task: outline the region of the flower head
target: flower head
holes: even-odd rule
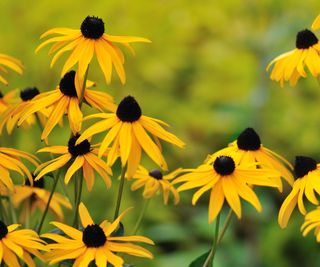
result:
[[[20,74],[22,74],[23,70],[23,66],[21,62],[17,59],[15,58],[4,54],[0,54],[0,73],[3,72],[7,73],[7,69],[5,68],[9,68]],[[6,85],[8,85],[8,83],[6,79],[0,74],[0,82]]]
[[[197,192],[193,195],[192,204],[195,205],[200,197],[206,192],[211,190],[209,204],[209,223],[213,222],[216,217],[219,213],[224,203],[225,199],[238,218],[241,218],[241,204],[240,199],[242,198],[255,207],[257,211],[261,211],[262,207],[258,198],[250,185],[258,186],[279,187],[279,181],[276,177],[280,174],[274,170],[265,168],[255,168],[260,163],[256,162],[250,163],[241,161],[239,156],[235,153],[231,153],[229,154],[220,154],[215,156],[210,165],[208,162],[201,165],[195,169],[191,169],[189,173],[183,175],[177,178],[174,182],[175,183],[185,182],[177,188],[179,192],[195,188],[199,188]]]
[[[171,181],[184,171],[180,168],[172,172],[165,175],[159,170],[157,169],[149,171],[140,165],[136,173],[132,177],[134,181],[130,189],[134,191],[144,186],[143,197],[146,198],[150,198],[160,191],[163,195],[164,204],[167,205],[169,200],[169,194],[172,193],[174,200],[175,206],[180,200],[179,194],[173,185]]]
[[[141,158],[141,148],[145,151],[150,158],[163,169],[167,171],[167,165],[159,147],[159,142],[158,138],[183,148],[184,143],[174,135],[166,131],[160,124],[167,126],[167,124],[159,120],[149,117],[143,115],[140,107],[136,100],[131,96],[127,96],[120,102],[115,113],[101,113],[88,116],[84,119],[101,118],[102,120],[94,124],[84,131],[77,142],[81,142],[95,134],[108,130],[108,132],[103,140],[99,149],[99,156],[103,155],[108,148],[108,146],[112,143],[110,151],[107,160],[108,165],[112,166],[116,159],[120,156],[123,167],[127,162],[128,165],[127,175],[130,179],[137,169]],[[156,142],[153,141],[148,134],[147,131],[149,132]]]
[[[68,146],[55,146],[43,148],[37,152],[48,152],[54,154],[58,154],[62,155],[58,157],[42,164],[36,169],[35,173],[38,173],[35,179],[36,181],[48,173],[56,170],[64,166],[69,163],[70,164],[64,178],[65,183],[68,184],[73,175],[80,169],[82,169],[84,178],[87,184],[88,189],[90,192],[93,186],[95,178],[94,171],[98,172],[98,173],[103,179],[108,188],[111,186],[111,181],[109,175],[112,173],[110,167],[101,159],[96,156],[97,150],[91,146],[90,142],[86,139],[82,141],[77,145],[76,142],[80,135],[77,135],[70,138],[68,142]]]
[[[309,157],[301,156],[297,156],[294,168],[295,173],[297,178],[294,183],[292,190],[286,198],[283,203],[280,209],[278,217],[278,221],[281,228],[285,228],[296,205],[298,204],[298,208],[301,214],[305,215],[307,211],[306,211],[303,200],[304,196],[314,205],[319,205],[319,202],[315,194],[316,193],[320,196],[320,184],[317,182],[320,178],[320,165],[313,159]]]
[[[310,72],[316,78],[320,72],[320,45],[318,39],[312,31],[306,29],[298,32],[296,39],[296,48],[293,50],[283,54],[279,56],[270,62],[267,68],[267,71],[273,64],[274,66],[270,76],[271,80],[279,81],[282,87],[285,81],[289,81],[291,86],[295,86],[300,77],[306,77],[305,67],[306,65]]]
[[[36,52],[48,44],[53,44],[52,48],[50,49],[49,54],[56,53],[51,62],[51,68],[59,57],[67,51],[72,51],[64,65],[62,71],[62,76],[71,68],[78,63],[78,71],[81,79],[84,77],[86,70],[94,55],[95,54],[105,77],[106,82],[110,84],[113,65],[122,83],[125,83],[126,77],[123,65],[124,63],[124,55],[116,43],[122,44],[124,47],[128,48],[130,52],[135,53],[129,43],[136,42],[150,42],[148,39],[130,36],[114,36],[105,33],[105,25],[102,19],[92,16],[87,16],[82,23],[79,30],[66,28],[55,28],[48,31],[41,35],[41,38],[47,37],[53,35],[59,35],[49,38],[37,47]]]
[[[140,257],[153,258],[152,254],[147,250],[140,246],[133,244],[133,242],[140,242],[153,245],[153,241],[143,236],[116,236],[115,234],[124,215],[124,212],[112,223],[106,220],[99,224],[95,224],[83,203],[79,204],[79,213],[83,229],[82,231],[76,229],[64,224],[56,222],[51,223],[65,233],[67,237],[51,233],[43,234],[42,237],[55,241],[55,243],[49,244],[48,248],[52,250],[46,254],[49,264],[59,263],[58,262],[69,259],[74,260],[73,266],[80,266],[87,267],[91,262],[95,262],[96,265],[100,267],[104,267],[108,265],[108,263],[115,267],[123,267],[124,261],[117,253],[125,253],[131,255]]]

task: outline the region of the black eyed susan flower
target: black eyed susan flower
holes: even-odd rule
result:
[[[63,118],[63,114],[67,114],[71,130],[75,134],[80,131],[83,116],[79,106],[80,102],[77,96],[77,89],[79,83],[75,71],[70,71],[64,75],[60,82],[59,86],[54,90],[40,94],[31,101],[28,104],[24,109],[18,124],[19,126],[32,114],[46,108],[50,108],[49,116],[45,124],[41,139],[46,139],[52,130],[59,122]],[[84,101],[96,108],[100,110],[104,108],[112,111],[115,109],[115,105],[113,104],[112,99],[108,94],[87,89],[85,89],[84,96]],[[88,81],[87,86],[91,86],[93,84]]]
[[[313,29],[311,30],[318,30],[320,27],[320,15],[318,15],[312,24],[311,28]]]
[[[305,67],[306,65],[310,72],[316,78],[320,72],[320,45],[318,39],[312,31],[306,29],[298,32],[296,39],[296,48],[277,57],[270,62],[267,68],[267,72],[271,66],[274,65],[270,76],[271,80],[279,81],[282,87],[285,81],[289,81],[291,86],[295,86],[300,77],[306,77]]]
[[[298,208],[301,214],[305,215],[307,212],[303,201],[304,195],[313,205],[319,205],[319,202],[315,194],[320,195],[320,185],[319,181],[320,177],[320,165],[313,159],[309,157],[301,156],[297,156],[294,168],[295,173],[297,178],[294,183],[292,190],[286,198],[283,203],[280,209],[278,217],[278,221],[281,228],[285,228],[296,205],[298,204]]]
[[[15,58],[4,54],[0,54],[0,73],[4,72],[5,73],[7,72],[7,68],[9,68],[16,72],[22,75],[23,69],[22,63],[19,60]],[[0,82],[6,85],[8,85],[8,83],[6,79],[0,74]]]
[[[95,177],[94,172],[95,171],[102,177],[108,189],[111,185],[111,181],[109,175],[112,173],[110,167],[101,159],[96,156],[97,150],[93,148],[88,140],[84,140],[76,145],[76,142],[79,136],[79,134],[70,138],[67,146],[55,146],[42,148],[37,152],[48,152],[54,154],[60,154],[61,156],[39,165],[35,172],[38,173],[34,180],[37,181],[46,174],[61,168],[67,164],[71,164],[66,172],[64,180],[67,185],[75,172],[82,168],[84,178],[86,182],[88,190],[91,191],[94,184]]]
[[[220,212],[224,203],[225,199],[238,218],[241,218],[241,198],[245,200],[256,208],[257,211],[261,211],[262,207],[258,198],[250,185],[260,186],[279,187],[279,181],[276,177],[280,174],[274,170],[265,168],[257,169],[256,166],[260,163],[253,163],[241,162],[239,157],[236,153],[226,155],[217,155],[211,164],[206,163],[199,166],[198,168],[189,170],[192,171],[177,178],[174,182],[175,183],[185,182],[177,188],[179,192],[195,188],[201,188],[193,195],[192,204],[195,205],[200,197],[206,192],[211,190],[209,204],[209,223],[213,222],[216,217]]]
[[[43,257],[39,250],[48,251],[48,250],[45,246],[45,242],[40,239],[38,235],[35,231],[26,229],[20,230],[16,230],[19,226],[19,224],[6,225],[4,222],[0,221],[0,263],[4,263],[8,266],[21,267],[20,263],[18,259],[19,258],[29,266],[36,266],[30,254],[31,254],[42,260],[43,260]]]
[[[105,77],[106,82],[110,84],[112,73],[112,67],[113,65],[122,83],[125,83],[126,78],[125,71],[123,66],[124,62],[124,56],[121,50],[115,43],[118,43],[129,49],[130,52],[135,53],[129,43],[136,42],[150,42],[148,39],[130,36],[114,36],[105,33],[105,28],[103,20],[97,17],[91,16],[87,16],[81,24],[80,30],[65,28],[55,28],[48,31],[41,35],[41,38],[53,35],[57,35],[45,41],[37,47],[36,52],[48,44],[53,44],[53,45],[48,54],[55,53],[50,66],[52,67],[59,57],[67,51],[72,51],[63,67],[61,76],[63,75],[76,64],[78,63],[78,70],[80,78],[84,77],[86,70],[94,55],[95,54]]]
[[[305,221],[301,227],[301,229],[303,236],[305,236],[313,229],[315,229],[314,236],[315,234],[317,242],[320,242],[320,207],[317,207],[316,209],[306,214],[305,219]]]
[[[167,126],[167,124],[159,120],[149,117],[143,115],[140,107],[136,100],[131,96],[126,96],[120,103],[114,113],[101,113],[88,116],[85,119],[100,118],[103,120],[94,124],[84,131],[77,142],[81,142],[86,139],[98,133],[109,130],[102,142],[99,151],[99,156],[102,156],[108,148],[109,145],[113,142],[107,158],[107,162],[109,166],[112,166],[116,159],[120,156],[123,167],[127,162],[128,165],[127,175],[130,179],[137,169],[141,158],[141,148],[145,151],[150,158],[163,169],[167,171],[167,165],[158,145],[154,142],[148,134],[147,131],[149,132],[157,143],[159,143],[158,138],[183,148],[184,143],[174,135],[166,131],[160,124]]]
[[[21,205],[25,206],[25,204],[29,206],[29,204],[32,213],[37,209],[43,212],[45,210],[50,194],[50,192],[44,189],[44,180],[42,179],[34,182],[32,187],[28,181],[27,181],[25,185],[15,185],[12,194],[12,201],[15,208],[20,207]],[[51,202],[50,200],[49,210],[54,213],[58,220],[63,220],[64,216],[63,215],[62,206],[71,210],[72,206],[69,199],[56,192],[52,196]]]
[[[232,142],[228,147],[221,150],[217,152],[213,155],[213,158],[209,157],[208,164],[213,163],[216,155],[221,154],[236,153],[240,158],[240,163],[244,163],[249,164],[257,162],[261,163],[260,168],[266,167],[270,169],[274,169],[280,172],[279,179],[281,175],[292,187],[294,180],[292,172],[293,168],[291,164],[284,158],[271,150],[263,146],[259,136],[253,128],[246,128],[238,137],[236,141]],[[282,190],[282,186],[278,189]],[[282,185],[281,181],[278,182]]]
[[[170,193],[172,193],[174,200],[175,205],[179,203],[180,199],[179,194],[171,182],[171,181],[184,171],[180,168],[168,174],[164,175],[160,170],[156,169],[149,171],[140,165],[136,173],[132,177],[134,181],[130,189],[134,191],[144,186],[143,197],[147,199],[152,197],[160,191],[163,195],[164,204],[167,205],[169,200]]]
[[[134,244],[134,242],[140,242],[153,245],[153,241],[143,236],[114,236],[125,213],[123,213],[111,223],[106,220],[99,225],[95,224],[83,203],[79,204],[79,212],[83,228],[83,230],[81,231],[64,224],[56,222],[50,223],[65,233],[68,237],[50,233],[41,235],[42,237],[50,239],[56,242],[47,246],[51,251],[47,253],[46,257],[50,264],[57,263],[69,259],[74,260],[73,266],[80,266],[87,267],[91,262],[95,262],[96,266],[101,267],[105,267],[109,264],[115,267],[123,267],[124,261],[117,253],[123,253],[140,257],[153,258],[152,254],[147,250],[140,246]]]

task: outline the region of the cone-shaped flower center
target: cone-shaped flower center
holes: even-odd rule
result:
[[[81,25],[81,31],[84,37],[92,39],[99,39],[104,33],[105,29],[103,20],[97,17],[91,16],[87,16]]]
[[[72,97],[77,97],[77,94],[75,84],[75,76],[76,72],[74,71],[70,71],[65,74],[61,80],[59,86],[60,91],[65,95]]]
[[[295,164],[294,168],[294,172],[295,172],[297,178],[300,178],[308,174],[308,172],[315,170],[317,167],[317,162],[313,159],[309,157],[301,156],[296,156]]]
[[[8,233],[8,229],[6,224],[4,222],[0,221],[0,240],[5,237]]]
[[[299,49],[306,49],[318,43],[318,39],[315,35],[314,33],[307,29],[306,29],[297,33],[296,42],[296,47]]]
[[[235,163],[234,161],[231,157],[227,156],[218,156],[213,164],[213,166],[214,170],[219,174],[223,176],[232,174],[234,172],[235,168]]]
[[[81,135],[77,135],[70,138],[68,144],[68,150],[70,154],[74,157],[76,157],[80,155],[84,155],[90,152],[91,148],[91,146],[88,140],[86,139],[79,144],[77,145],[75,145],[76,141],[79,137]]]
[[[0,90],[0,98],[3,98],[3,94]]]
[[[157,169],[153,170],[149,172],[149,176],[150,176],[156,179],[157,180],[161,180],[163,177],[163,175],[161,171]]]
[[[122,100],[118,106],[116,113],[117,116],[121,121],[126,122],[132,122],[136,121],[140,118],[142,114],[141,109],[139,105],[135,99],[131,96],[127,96]]]
[[[261,145],[261,141],[259,136],[255,131],[253,128],[247,128],[238,136],[237,141],[238,148],[242,149],[243,150],[249,150],[254,151],[259,149]]]
[[[99,225],[95,224],[91,225],[89,225],[84,229],[83,233],[82,240],[88,248],[89,247],[99,247],[104,245],[107,240],[107,238],[103,230]]]
[[[40,93],[38,89],[35,87],[29,87],[31,88],[26,88],[23,90],[21,90],[20,94],[20,98],[24,101],[28,101],[32,99],[37,95]]]
[[[32,174],[33,180],[33,187],[42,188],[43,190],[44,186],[44,179],[40,179],[36,181],[34,181],[35,176],[33,175]],[[31,186],[29,179],[26,179],[25,185],[30,186]]]

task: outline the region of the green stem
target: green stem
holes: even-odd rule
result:
[[[217,245],[215,251],[213,252],[215,252],[218,246],[221,242],[227,229],[230,224],[232,218],[233,212],[231,209],[230,210],[225,221],[224,225],[220,234],[217,241]]]
[[[83,82],[81,90],[81,94],[79,96],[79,104],[80,110],[82,105],[85,92],[86,85],[88,74],[89,69],[89,65],[88,65],[85,73]]]
[[[12,221],[14,224],[18,222],[17,221],[16,211],[14,207],[12,202],[12,198],[9,196],[8,202],[9,204],[9,208],[11,212],[11,215]]]
[[[80,171],[77,171],[77,175],[75,183],[75,187],[77,187],[77,193],[75,201],[75,212],[73,224],[74,227],[78,228],[79,224],[79,219],[78,221],[79,215],[79,208],[78,208],[81,201],[82,190],[83,184],[83,179],[82,170],[78,170]]]
[[[121,174],[119,187],[117,201],[115,210],[114,219],[114,220],[118,217],[120,209],[121,202],[124,185],[125,179],[125,174],[127,169],[127,165],[125,165],[122,169]]]
[[[132,233],[132,235],[135,235],[137,232],[141,224],[141,223],[146,211],[151,199],[152,198],[150,198],[146,200],[145,199],[144,204],[141,211],[137,221],[135,225],[134,229]]]
[[[59,170],[56,175],[54,179],[54,184],[53,184],[51,192],[47,203],[43,214],[38,227],[37,229],[37,233],[40,234],[43,224],[49,209],[50,204],[56,188],[60,175],[60,170]]]

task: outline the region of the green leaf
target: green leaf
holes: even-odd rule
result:
[[[190,263],[189,267],[202,267],[206,260],[210,252],[210,250],[207,252],[206,252],[200,256]]]

